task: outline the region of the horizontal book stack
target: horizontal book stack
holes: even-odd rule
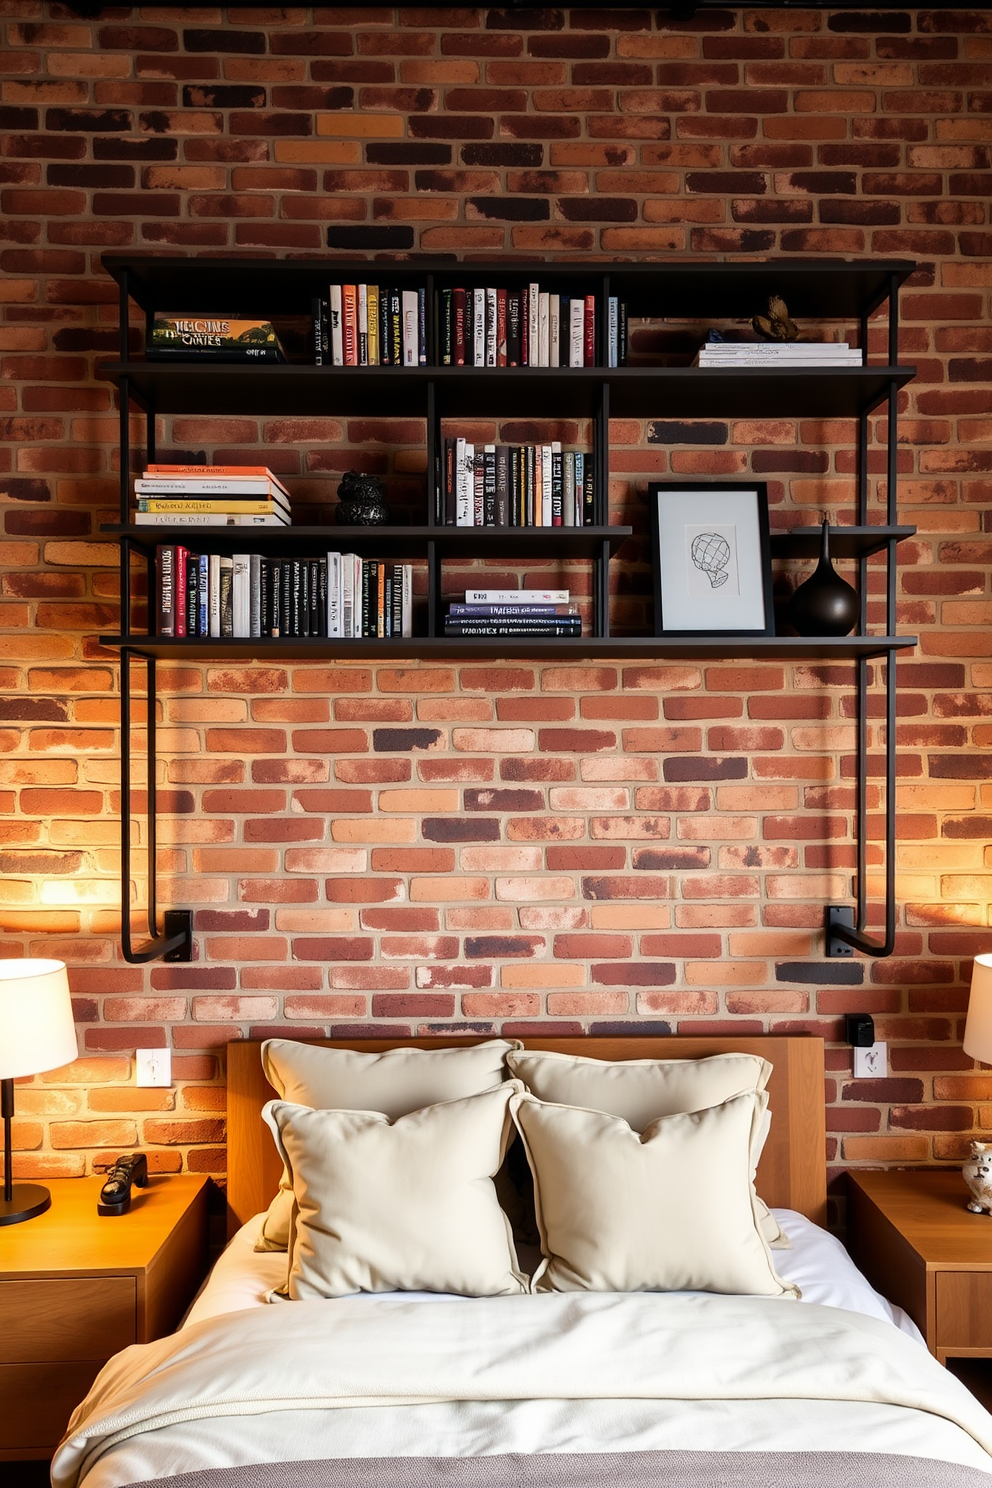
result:
[[[363,284],[331,284],[326,300],[318,298],[312,304],[315,364],[320,365],[349,366],[420,366],[427,362],[426,289],[406,290]]]
[[[471,527],[542,526],[546,527],[591,525],[593,521],[593,473],[591,456],[583,451],[563,450],[559,441],[541,445],[476,444],[461,438],[446,438],[444,446],[437,518],[439,524]]]
[[[318,557],[270,558],[254,553],[226,555],[198,554],[181,545],[160,545],[156,551],[155,633],[160,637],[275,638],[321,637],[344,638],[412,636],[412,565],[360,559],[357,555],[332,552]]]
[[[440,361],[442,365],[489,367],[511,366],[556,367],[596,366],[596,296],[569,297],[541,290],[538,282],[519,289],[446,287],[439,294]]]
[[[264,320],[243,318],[155,314],[151,320],[146,339],[146,357],[151,360],[203,360],[221,363],[264,362],[282,363],[286,360],[285,353],[272,323]]]
[[[718,367],[742,369],[749,367],[775,367],[783,369],[797,367],[859,367],[863,365],[863,352],[845,342],[778,342],[764,341],[742,342],[708,341],[701,348],[693,364],[702,367]]]
[[[195,466],[152,463],[135,482],[136,524],[154,526],[262,526],[289,525],[291,521],[290,496],[284,485],[266,466]]]
[[[582,622],[575,606],[569,603],[569,590],[468,590],[463,603],[450,602],[444,624],[445,636],[550,637],[580,637],[582,630]]]

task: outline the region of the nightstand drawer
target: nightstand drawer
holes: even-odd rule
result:
[[[85,1397],[103,1363],[92,1361],[20,1365],[0,1365],[0,1450],[54,1449],[64,1433],[73,1410]]]
[[[936,1331],[937,1347],[942,1350],[992,1348],[992,1272],[946,1270],[936,1274]]]
[[[9,1364],[56,1360],[104,1360],[136,1340],[136,1291],[133,1277],[92,1277],[0,1281],[0,1316],[4,1319],[0,1336],[0,1363]]]

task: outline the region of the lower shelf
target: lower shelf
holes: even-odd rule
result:
[[[617,658],[621,659],[734,660],[752,658],[820,662],[882,656],[915,647],[916,636],[852,636],[836,638],[728,636],[724,635],[549,638],[515,636],[466,638],[437,637],[337,640],[319,637],[276,639],[185,638],[100,636],[100,645],[115,649],[126,647],[137,653],[162,659],[214,661],[251,659],[336,660],[467,660],[499,657],[540,660]]]

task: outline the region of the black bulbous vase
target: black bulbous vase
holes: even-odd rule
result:
[[[338,525],[363,526],[388,525],[390,514],[385,501],[385,491],[382,483],[375,475],[364,475],[349,469],[343,477],[338,488],[338,503],[335,509],[335,519]]]
[[[818,564],[811,576],[795,590],[787,608],[787,618],[800,636],[843,636],[851,633],[857,623],[860,612],[860,602],[856,590],[836,572],[830,560],[829,547],[829,523],[825,518],[821,530],[821,548]]]

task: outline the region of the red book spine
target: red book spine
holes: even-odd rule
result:
[[[174,570],[174,600],[175,622],[174,635],[179,636],[187,636],[187,561],[190,551],[183,546],[177,545],[175,549]]]
[[[454,288],[453,293],[453,365],[465,366],[465,318],[466,292],[464,288]]]
[[[584,365],[590,367],[595,366],[595,311],[596,305],[595,296],[585,296],[584,336]]]
[[[497,293],[496,355],[496,366],[507,366],[507,290],[498,288]]]
[[[529,289],[526,285],[520,292],[520,366],[528,366],[530,361],[529,330],[530,321],[529,310],[529,304],[530,298]]]
[[[343,361],[345,365],[358,366],[358,322],[357,285],[342,285],[342,294]]]

